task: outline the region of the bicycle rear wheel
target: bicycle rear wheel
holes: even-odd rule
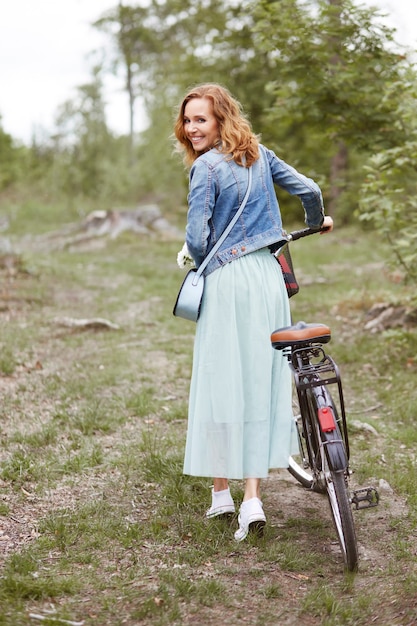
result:
[[[324,432],[319,437],[324,442],[320,444],[321,468],[320,482],[326,490],[335,528],[346,567],[349,571],[356,571],[358,566],[358,553],[356,535],[354,524],[351,501],[348,486],[348,461],[343,437],[340,428],[337,410],[332,398],[326,387],[316,387],[308,392],[309,403],[309,410],[314,412],[317,424],[319,420],[318,415],[319,407],[329,407],[334,416],[336,429],[328,433]]]
[[[295,420],[297,428],[299,444],[299,454],[290,457],[288,471],[305,487],[317,492],[327,494],[333,521],[346,568],[350,571],[356,571],[358,564],[358,550],[351,503],[347,483],[347,469],[335,471],[329,467],[329,463],[320,431],[318,417],[318,406],[323,404],[323,397],[327,406],[331,407],[335,416],[337,416],[337,410],[327,389],[320,387],[306,390],[305,394],[301,396],[304,414],[304,426],[301,415],[296,414]],[[339,426],[336,422],[336,430],[333,434],[333,446],[343,445]],[[334,447],[331,456],[345,458],[344,448],[340,448],[340,455]],[[310,455],[307,449],[309,441]]]
[[[346,566],[349,571],[356,571],[358,567],[358,554],[356,534],[355,530],[351,503],[348,492],[346,481],[346,477],[343,471],[334,472],[330,471],[325,471],[327,491],[331,511],[339,542]]]

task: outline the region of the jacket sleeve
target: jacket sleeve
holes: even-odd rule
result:
[[[201,264],[207,254],[208,250],[210,235],[210,220],[214,209],[216,194],[215,187],[216,187],[212,168],[203,160],[197,159],[190,170],[188,201],[188,209],[186,231],[186,242],[190,253],[197,267]]]
[[[298,172],[297,170],[276,156],[271,150],[267,150],[273,182],[282,188],[292,195],[298,196],[302,203],[305,213],[305,222],[311,228],[318,228],[322,225],[324,218],[324,210],[322,194],[319,186],[311,179]]]

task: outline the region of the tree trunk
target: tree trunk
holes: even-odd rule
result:
[[[129,165],[132,167],[134,163],[134,114],[135,100],[136,100],[134,88],[131,55],[130,47],[125,45],[125,39],[128,33],[130,25],[125,23],[122,0],[119,0],[118,8],[119,10],[119,22],[120,26],[119,45],[122,52],[126,70],[126,89],[128,94],[129,106]]]
[[[135,96],[133,84],[133,76],[131,66],[127,61],[126,65],[127,77],[127,87],[129,102],[129,163],[132,168],[134,161],[134,118]]]
[[[334,216],[337,206],[338,200],[345,187],[346,178],[348,167],[348,149],[344,142],[340,141],[338,145],[338,149],[336,154],[332,158],[330,166],[330,200],[326,208],[326,211],[329,215]]]
[[[346,176],[348,168],[348,149],[343,141],[338,141],[337,150],[336,154],[332,157],[330,165],[330,200],[326,209],[329,215],[334,216],[336,211],[338,200],[345,187]],[[333,72],[337,73],[337,68],[341,61],[338,52],[337,52],[341,43],[337,37],[331,37],[329,39],[331,45],[335,52],[331,60],[333,68]],[[343,0],[328,0],[329,4],[339,8],[335,14],[335,19],[340,23],[340,17],[343,4]]]

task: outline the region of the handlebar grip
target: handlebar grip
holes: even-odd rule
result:
[[[316,229],[311,228],[307,228],[291,232],[288,236],[290,242],[291,241],[295,241],[301,238],[314,234],[321,232],[325,232],[329,230],[326,226],[325,228],[321,227]]]
[[[278,241],[273,244],[269,245],[269,249],[270,249],[272,253],[275,253],[283,247],[284,245],[310,235],[322,232],[325,232],[330,229],[327,227],[321,227],[316,229],[310,228],[306,228],[288,233],[285,235],[285,239]]]

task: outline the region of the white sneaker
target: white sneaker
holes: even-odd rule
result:
[[[206,518],[212,518],[224,515],[229,515],[235,513],[235,506],[229,488],[215,493],[212,487],[212,504],[210,508],[206,512]]]
[[[260,536],[262,536],[264,527],[266,522],[266,518],[263,509],[262,501],[256,497],[241,503],[240,512],[238,517],[239,529],[235,532],[234,537],[236,541],[241,541],[245,539],[250,531],[254,531]]]

